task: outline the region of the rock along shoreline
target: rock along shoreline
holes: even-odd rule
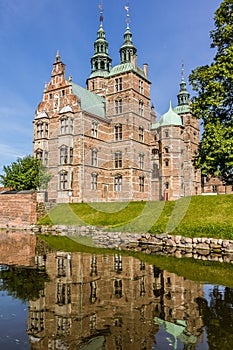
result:
[[[192,238],[175,235],[172,235],[168,233],[159,234],[120,232],[107,231],[102,228],[91,226],[77,226],[55,225],[51,226],[37,225],[31,225],[30,230],[35,234],[49,234],[61,236],[74,237],[91,237],[94,245],[98,248],[105,248],[123,250],[140,251],[147,254],[151,254],[155,253],[160,255],[173,256],[179,258],[184,257],[205,260],[233,263],[233,240],[227,240],[201,237]]]

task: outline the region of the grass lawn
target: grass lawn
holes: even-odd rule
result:
[[[159,202],[140,202],[118,203],[83,203],[59,204],[52,209],[48,215],[38,221],[38,224],[47,225],[57,224],[58,225],[86,225],[99,226],[114,231],[122,231],[144,233],[144,232],[157,233],[162,233],[167,232],[174,234],[191,237],[211,237],[227,239],[233,239],[233,195],[220,195],[218,196],[196,196],[183,198],[176,201]]]

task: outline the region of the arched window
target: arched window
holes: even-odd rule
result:
[[[165,161],[165,166],[168,167],[169,165],[169,161],[170,160],[166,159],[165,159],[164,163]]]
[[[164,147],[164,151],[165,153],[169,153],[169,147],[165,146],[167,147]]]

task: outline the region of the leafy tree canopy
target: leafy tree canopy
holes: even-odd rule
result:
[[[211,64],[199,67],[193,70],[189,78],[194,90],[198,94],[193,98],[192,109],[193,114],[202,119],[204,130],[197,155],[194,162],[197,168],[201,168],[204,175],[219,176],[227,183],[233,183],[233,0],[224,0],[216,12],[214,17],[215,29],[209,33],[212,40],[211,47],[215,49],[215,56]]]
[[[16,190],[35,190],[39,188],[45,188],[51,177],[48,173],[46,168],[42,164],[40,160],[32,157],[33,156],[28,155],[23,158],[19,158],[14,162],[9,165],[3,167],[4,175],[0,175],[0,182],[6,187]]]

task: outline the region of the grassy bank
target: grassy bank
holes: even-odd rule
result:
[[[225,239],[233,239],[233,195],[220,195],[218,196],[201,196],[187,197],[174,202],[140,202],[118,203],[91,203],[59,204],[47,215],[38,221],[38,224],[47,225],[57,224],[64,225],[91,225],[104,227],[109,230],[116,231],[161,233],[166,232],[191,237],[213,237]]]
[[[185,258],[179,259],[172,257],[158,256],[153,254],[149,255],[137,252],[121,251],[121,255],[126,256],[131,256],[159,268],[186,278],[193,281],[199,281],[228,286],[228,287],[233,288],[233,282],[232,277],[233,269],[233,265],[231,264],[215,262],[203,261]],[[73,252],[77,252],[93,254],[114,254],[113,250],[102,249],[81,245],[78,243],[67,237],[51,236],[39,236],[38,238],[47,244],[51,249]]]

